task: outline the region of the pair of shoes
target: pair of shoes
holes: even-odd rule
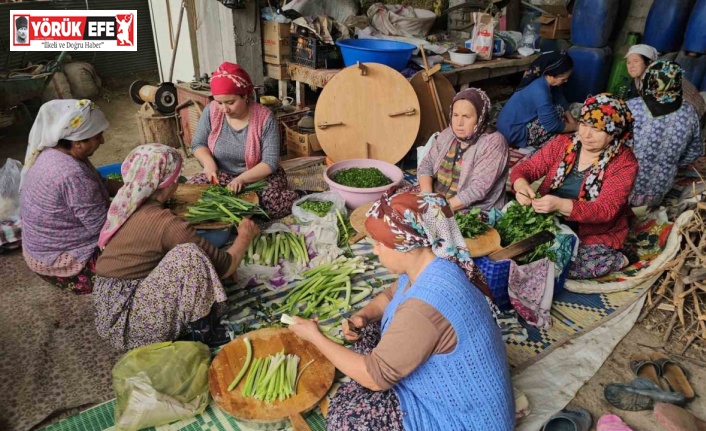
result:
[[[658,422],[664,426],[667,431],[706,431],[706,421],[698,418],[688,411],[682,408],[669,404],[657,403],[654,408],[654,414]]]
[[[592,419],[590,413],[586,410],[582,408],[565,408],[551,417],[543,426],[541,430],[544,431],[589,431],[592,424]]]
[[[232,341],[227,326],[220,323],[220,318],[214,309],[206,316],[188,324],[186,329],[186,333],[179,339],[182,341],[202,342],[210,347],[217,347]]]
[[[686,404],[687,400],[683,393],[675,392],[665,391],[653,381],[647,378],[639,377],[630,382],[626,383],[609,384],[604,388],[604,398],[612,405],[621,410],[636,411],[652,409],[656,401],[657,402],[667,403],[682,406]]]

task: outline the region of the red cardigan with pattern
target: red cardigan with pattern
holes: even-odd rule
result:
[[[616,249],[621,249],[628,234],[628,222],[633,213],[627,203],[638,172],[638,163],[631,149],[623,147],[619,154],[615,156],[607,166],[601,191],[596,199],[591,201],[574,200],[573,210],[566,220],[576,222],[578,226],[578,237],[583,245],[601,244]],[[511,171],[510,178],[513,185],[517,179],[523,178],[531,183],[545,177],[538,190],[541,195],[549,194],[551,183],[571,141],[571,135],[560,135],[550,141],[527,160],[516,165]],[[585,177],[580,188],[584,187]],[[590,174],[588,169],[586,175]]]

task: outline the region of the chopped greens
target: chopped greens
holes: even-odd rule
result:
[[[333,205],[333,202],[329,201],[319,201],[308,200],[297,205],[306,211],[307,211],[321,217],[325,216],[329,212]]]
[[[117,173],[111,173],[109,174],[108,174],[104,177],[108,180],[111,180],[123,182],[123,178],[121,174]]]
[[[480,216],[481,210],[478,208],[474,208],[470,211],[465,213],[456,212],[454,217],[463,237],[471,239],[481,235],[487,232],[489,228],[489,226],[481,221]]]
[[[379,169],[370,167],[372,168],[353,168],[341,170],[334,173],[331,178],[335,182],[345,186],[357,188],[375,188],[391,184],[392,180],[384,175]]]

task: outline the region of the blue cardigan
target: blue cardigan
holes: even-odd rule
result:
[[[560,89],[550,87],[546,79],[542,77],[535,80],[526,87],[514,93],[503,108],[497,120],[497,128],[512,147],[527,147],[527,124],[538,118],[543,127],[550,133],[557,134],[563,131],[565,126],[564,121],[557,111],[556,106],[566,104]]]

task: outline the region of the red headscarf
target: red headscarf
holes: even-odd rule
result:
[[[253,94],[254,86],[248,73],[239,65],[227,62],[223,62],[212,75],[210,82],[212,95],[235,95],[248,96]]]

